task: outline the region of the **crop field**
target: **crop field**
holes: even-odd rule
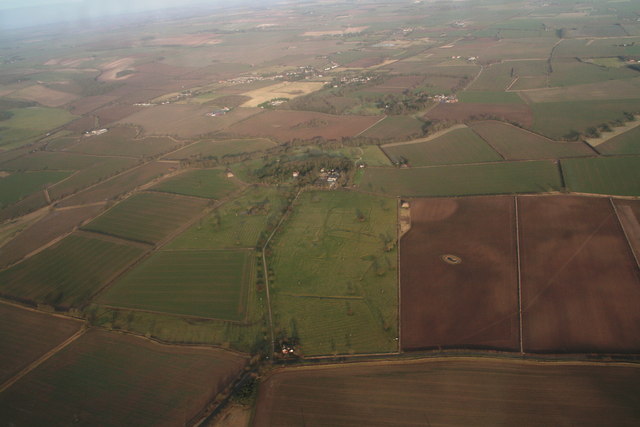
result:
[[[95,157],[87,156],[80,154],[38,151],[3,163],[0,167],[4,170],[13,171],[61,170],[64,171],[70,171],[77,170],[89,167],[101,160]]]
[[[484,91],[464,91],[459,96],[459,100],[464,103],[498,104],[521,104],[524,102],[520,96],[516,92]]]
[[[574,196],[550,196],[546,197],[520,197],[518,202],[521,247],[522,307],[524,349],[533,352],[637,352],[640,347],[640,339],[635,332],[640,326],[640,314],[637,309],[640,299],[638,269],[610,201],[606,198],[582,198]]]
[[[273,254],[267,262],[274,275],[269,280],[271,290],[274,319],[277,330],[284,335],[298,340],[304,355],[397,351],[397,286],[397,267],[395,243],[396,229],[396,200],[388,198],[374,197],[353,192],[332,191],[328,192],[306,192],[301,195],[289,217],[271,244]]]
[[[363,163],[368,166],[391,166],[391,162],[378,145],[368,145],[370,146],[348,147],[343,147],[335,152],[345,155],[357,163]]]
[[[164,157],[168,159],[177,160],[195,158],[207,158],[212,157],[221,158],[225,156],[230,155],[260,151],[277,146],[274,142],[267,139],[257,138],[256,139],[212,140],[200,141],[185,147]]]
[[[220,199],[225,197],[237,190],[241,185],[236,179],[227,177],[224,169],[199,169],[197,170],[189,170],[174,177],[168,179],[152,187],[152,190],[163,192],[206,198]]]
[[[640,201],[636,200],[630,200],[614,199],[615,210],[630,246],[640,267]]]
[[[251,284],[253,264],[252,251],[191,251],[161,251],[154,254],[118,281],[101,296],[99,302],[111,306],[209,318],[238,321],[244,318],[246,310],[248,289]]]
[[[114,155],[138,157],[152,156],[167,152],[172,150],[178,148],[180,144],[170,138],[162,137],[157,137],[135,138],[136,134],[136,130],[131,128],[121,127],[117,127],[104,134],[95,136],[83,137],[79,140],[79,143],[69,148],[68,151],[97,155]]]
[[[635,366],[628,365],[592,366],[571,363],[553,364],[509,360],[456,358],[448,360],[439,359],[397,363],[353,364],[332,367],[283,369],[272,374],[260,388],[254,423],[256,427],[282,425],[316,425],[349,426],[355,424],[374,426],[405,425],[444,425],[448,426],[477,425],[572,425],[595,426],[608,425],[632,426],[639,422],[640,370]]]
[[[406,161],[409,166],[425,166],[489,162],[496,162],[504,159],[481,138],[468,127],[453,130],[435,138],[419,142],[420,140],[382,146],[382,148],[392,161],[399,162]]]
[[[57,244],[0,273],[0,292],[3,296],[52,305],[63,308],[76,307],[87,301],[102,286],[142,254],[143,250],[135,246],[129,246],[98,238],[90,238],[83,235],[74,234],[67,237]]]
[[[635,127],[635,128],[627,131],[597,146],[597,150],[605,155],[626,154],[636,154],[640,155],[640,127]]]
[[[120,237],[135,241],[154,244],[159,242],[182,225],[197,215],[207,204],[207,200],[202,200],[158,193],[139,193],[118,204],[82,228],[82,229]]]
[[[0,130],[0,149],[7,150],[21,146],[31,142],[34,138],[73,120],[76,117],[64,110],[51,108],[39,107],[31,107],[12,110],[13,116],[7,120],[2,121],[2,127]]]
[[[95,330],[87,333],[10,387],[10,392],[0,395],[0,410],[5,421],[17,425],[63,425],[72,422],[90,425],[118,426],[125,425],[179,425],[195,417],[241,370],[246,358],[218,349],[168,346],[158,344],[136,337]]]
[[[560,86],[567,86],[609,81],[607,80],[626,79],[637,77],[638,73],[628,68],[616,67],[604,67],[583,62],[575,58],[554,60],[551,65],[554,72],[549,74],[549,83],[551,87]]]
[[[46,244],[70,232],[87,220],[97,215],[105,206],[99,205],[89,205],[65,210],[54,210],[30,226],[4,245],[0,246],[0,266],[5,266],[17,261]]]
[[[359,186],[363,191],[373,191],[390,195],[401,196],[442,196],[523,193],[556,191],[562,189],[562,184],[559,171],[556,163],[552,161],[528,161],[524,162],[508,162],[471,165],[439,166],[403,169],[395,168],[368,168]]]
[[[268,224],[275,225],[286,206],[287,197],[291,197],[290,190],[285,187],[261,187],[253,187],[239,197],[226,203],[217,209],[210,215],[204,218],[189,228],[166,246],[167,249],[175,250],[186,249],[212,250],[246,248],[254,248],[260,236],[266,231]]]
[[[542,136],[506,123],[495,121],[474,122],[470,127],[486,141],[507,160],[521,160],[554,159],[566,157],[595,156],[595,152],[585,144],[581,142],[558,142],[550,140]]]
[[[530,127],[534,121],[534,114],[531,106],[524,104],[517,104],[467,103],[459,102],[452,104],[440,104],[426,114],[425,117],[432,120],[444,120],[462,122],[471,120],[486,119],[498,119],[518,123],[525,127]]]
[[[411,229],[401,239],[401,298],[402,348],[408,350],[449,347],[485,347],[515,350],[519,348],[519,333],[516,242],[515,204],[512,196],[449,199],[416,199],[411,201]]]
[[[322,88],[326,84],[323,82],[280,82],[266,87],[243,93],[243,95],[252,98],[241,106],[246,107],[256,107],[275,98],[286,98],[291,99],[314,92]]]
[[[60,107],[76,99],[78,97],[68,93],[50,89],[43,85],[33,85],[11,93],[10,96],[14,98],[26,99],[27,100],[34,101],[46,107]]]
[[[566,159],[561,161],[562,169],[566,186],[571,192],[634,196],[640,196],[640,157],[630,156],[628,157],[613,157],[578,159]]]
[[[82,322],[70,319],[65,319],[38,312],[27,310],[0,302],[0,315],[3,320],[0,326],[0,338],[2,345],[0,352],[0,384],[6,381],[28,365],[70,337],[82,328]]]
[[[35,192],[41,191],[43,187],[59,181],[69,176],[72,172],[60,171],[39,171],[35,172],[16,172],[4,177],[0,178],[0,207],[4,207],[18,201]]]
[[[422,130],[423,122],[413,117],[405,116],[387,116],[385,119],[374,125],[374,126],[362,133],[362,136],[372,138],[377,138],[381,140],[407,140],[405,139],[420,137],[422,134]]]
[[[631,78],[620,80],[610,80],[603,82],[575,85],[564,87],[556,87],[532,91],[522,92],[519,94],[529,102],[535,103],[546,102],[560,102],[568,100],[577,101],[611,100],[614,99],[634,99],[636,94],[640,89],[640,78]]]
[[[60,203],[60,207],[65,207],[113,200],[119,196],[133,190],[137,187],[168,173],[176,169],[178,165],[166,162],[152,162],[144,165],[118,175],[111,179],[100,182],[93,187],[72,196]],[[99,176],[89,170],[78,179],[77,186],[86,185],[93,180],[100,180]],[[115,173],[113,169],[121,163],[103,163],[106,170]],[[100,168],[100,175],[104,175],[104,170]],[[60,193],[65,194],[61,189]]]
[[[573,131],[584,132],[587,128],[597,126],[601,124],[624,118],[624,112],[634,112],[640,110],[640,101],[637,99],[595,100],[574,102],[574,101],[536,103],[531,105],[535,118],[531,129],[552,139],[559,139]]]
[[[282,142],[297,139],[309,139],[320,137],[327,139],[339,139],[343,137],[354,137],[379,121],[383,117],[377,116],[341,116],[302,111],[269,110],[232,125],[229,129],[229,133],[251,137],[268,137]]]

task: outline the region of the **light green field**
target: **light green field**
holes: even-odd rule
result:
[[[101,296],[99,302],[111,306],[175,314],[239,321],[243,319],[246,311],[248,289],[251,284],[253,265],[252,251],[161,251],[155,253],[118,281]]]
[[[36,152],[5,162],[0,167],[5,170],[13,171],[17,170],[24,171],[47,170],[53,170],[74,171],[89,167],[101,160],[100,158],[82,155],[82,154],[55,152],[37,151]]]
[[[640,127],[636,127],[617,136],[596,147],[598,151],[604,154],[640,154]]]
[[[274,270],[270,282],[274,320],[277,334],[298,338],[303,353],[307,355],[340,353],[385,352],[397,350],[397,269],[395,244],[396,234],[396,200],[388,198],[374,197],[353,192],[332,191],[328,192],[306,192],[301,195],[290,217],[286,220],[271,246],[273,254],[268,261],[269,269]]]
[[[362,136],[372,138],[377,138],[381,140],[402,140],[413,137],[418,137],[422,135],[422,130],[423,122],[413,117],[407,116],[388,116],[363,133]]]
[[[221,158],[225,156],[243,153],[249,153],[268,149],[277,145],[268,139],[257,139],[237,139],[231,140],[209,141],[209,140],[197,142],[168,155],[166,158],[179,160],[183,159],[198,158]]]
[[[198,170],[191,170],[164,181],[152,187],[153,190],[163,192],[206,198],[220,199],[228,195],[240,187],[238,181],[232,178],[227,178],[225,170],[221,169],[200,169]]]
[[[454,129],[441,136],[429,141],[409,144],[387,146],[382,148],[390,158],[397,162],[404,159],[412,166],[423,166],[502,161],[502,157],[495,151],[481,138],[469,128]]]
[[[0,125],[0,148],[7,150],[32,142],[34,138],[67,123],[77,117],[62,109],[38,107],[29,107],[21,109],[11,110],[14,115],[10,119],[2,121]]]
[[[593,64],[581,62],[574,58],[570,59],[563,59],[551,62],[553,72],[549,74],[549,80],[550,86],[567,86],[598,82],[603,82],[615,79],[623,79],[637,77],[638,73],[628,68],[614,67],[604,67]]]
[[[569,190],[574,192],[632,196],[640,196],[640,157],[614,157],[579,159],[569,159],[561,161],[563,173],[566,185]]]
[[[40,171],[36,172],[19,172],[13,173],[0,179],[0,208],[13,203],[23,198],[32,193],[42,190],[44,186],[57,182],[69,176],[72,172],[58,171]]]
[[[555,162],[551,161],[528,161],[524,162],[508,162],[471,165],[439,166],[403,169],[399,168],[367,168],[359,187],[365,191],[373,191],[395,196],[446,196],[545,192],[561,190],[562,185],[559,171]]]
[[[0,293],[17,298],[64,308],[75,307],[85,302],[116,274],[142,254],[142,248],[120,244],[97,238],[90,238],[73,234],[54,246],[6,270],[0,272]]]
[[[145,243],[157,243],[199,213],[206,205],[207,201],[158,193],[140,193],[118,204],[82,228],[86,230],[107,234]]]
[[[370,146],[346,147],[335,151],[348,157],[358,164],[364,164],[368,166],[391,166],[391,162],[378,145],[368,145]]]
[[[290,190],[285,187],[260,187],[251,188],[236,199],[226,203],[215,211],[192,226],[165,247],[169,249],[217,249],[252,248],[256,246],[261,235],[264,236],[268,226],[274,227],[279,219],[286,204],[287,198],[291,197]]]

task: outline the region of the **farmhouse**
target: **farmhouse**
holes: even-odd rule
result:
[[[99,129],[97,130],[89,131],[85,132],[85,136],[94,136],[101,135],[109,131],[107,130],[109,129]]]

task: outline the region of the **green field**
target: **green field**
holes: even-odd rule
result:
[[[562,170],[567,188],[573,192],[633,196],[640,196],[640,157],[605,157],[606,158],[571,159],[561,160]]]
[[[67,171],[78,170],[89,167],[98,162],[99,158],[73,153],[50,152],[42,151],[37,151],[4,163],[0,166],[3,170],[16,171],[59,170]]]
[[[197,142],[168,155],[166,158],[179,160],[183,159],[198,158],[221,158],[225,156],[243,153],[248,153],[267,149],[275,146],[275,143],[267,139],[242,139],[211,141],[209,140]]]
[[[206,200],[201,200],[159,193],[139,193],[118,204],[82,228],[84,229],[146,243],[156,244],[198,214],[207,204]]]
[[[523,160],[554,159],[568,157],[593,156],[597,154],[585,144],[581,142],[559,142],[553,141],[531,132],[506,123],[495,121],[475,122],[471,128],[501,154],[506,160]]]
[[[621,154],[640,154],[640,127],[636,127],[625,132],[597,146],[597,149],[600,153],[608,155]]]
[[[179,147],[179,143],[167,137],[149,137],[136,139],[137,130],[131,128],[122,127],[111,129],[103,135],[85,137],[81,138],[77,144],[67,149],[71,151],[96,155],[115,155],[139,157],[152,156],[167,152]]]
[[[307,355],[318,354],[377,352],[397,351],[397,268],[395,243],[396,237],[396,203],[394,199],[369,196],[354,192],[304,192],[298,200],[290,217],[286,220],[271,246],[273,254],[268,261],[269,269],[273,271],[270,283],[274,321],[277,334],[299,339],[302,352]]]
[[[0,179],[0,208],[18,201],[32,193],[42,190],[44,186],[57,182],[69,176],[72,172],[56,171],[39,171],[37,172],[19,172],[13,173]]]
[[[580,61],[574,58],[557,60],[553,61],[551,65],[553,70],[549,75],[549,82],[550,86],[566,86],[608,81],[609,80],[631,78],[639,76],[637,72],[625,67],[605,67]]]
[[[494,194],[529,193],[556,191],[560,190],[562,185],[558,168],[554,161],[528,161],[524,162],[511,162],[471,165],[441,166],[402,169],[398,168],[367,168],[359,187],[365,191],[372,191],[397,196],[448,196]]]
[[[0,412],[6,425],[59,426],[75,424],[82,425],[123,426],[181,425],[195,416],[241,371],[246,359],[239,355],[211,348],[191,348],[162,345],[131,336],[94,330],[88,332],[13,385],[8,392],[0,394]]]
[[[370,138],[376,138],[382,140],[405,140],[409,138],[415,138],[420,136],[423,134],[422,130],[423,122],[411,116],[388,116],[369,129],[362,133],[362,136]]]
[[[279,219],[286,204],[287,198],[291,197],[290,190],[285,187],[261,187],[253,187],[236,199],[228,202],[189,228],[165,247],[169,249],[218,249],[251,248],[255,247],[261,235],[264,235],[269,225],[272,229]]]
[[[378,145],[368,145],[370,146],[349,147],[345,147],[335,151],[348,157],[358,164],[364,164],[368,166],[390,166],[391,162]]]
[[[253,263],[252,251],[190,251],[161,251],[154,254],[118,281],[101,296],[99,303],[111,306],[217,319],[240,321],[245,317],[248,289],[251,283]]]
[[[481,91],[465,91],[460,94],[459,99],[461,102],[470,103],[497,104],[512,104],[523,103],[523,100],[514,92],[503,92],[497,91],[493,92]]]
[[[151,188],[156,191],[207,198],[220,199],[228,195],[240,187],[239,182],[232,178],[227,178],[225,170],[221,169],[200,169],[196,170],[190,170],[179,175],[164,181]]]
[[[141,255],[143,250],[137,247],[120,244],[98,238],[91,238],[74,234],[64,239],[59,243],[8,269],[0,272],[0,293],[10,297],[67,308],[80,306],[119,272]]]
[[[463,128],[450,131],[443,135],[428,141],[398,145],[383,146],[382,148],[394,162],[406,162],[411,166],[422,166],[490,162],[503,160],[501,156],[495,151],[481,138],[469,128]]]
[[[38,136],[65,124],[77,117],[62,109],[38,107],[29,107],[20,109],[11,110],[13,116],[7,120],[1,121],[0,132],[0,148],[7,150],[21,146],[33,141]]]

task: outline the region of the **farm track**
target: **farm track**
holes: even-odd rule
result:
[[[519,326],[519,343],[520,353],[524,355],[523,336],[523,326],[522,307],[521,270],[520,245],[519,215],[518,208],[518,196],[514,196],[514,203],[515,227],[516,249],[517,271],[518,302]]]

